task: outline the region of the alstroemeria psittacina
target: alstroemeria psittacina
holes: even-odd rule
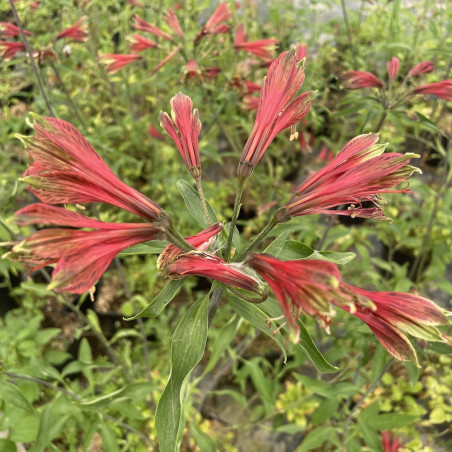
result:
[[[447,79],[449,80],[445,80],[438,82],[419,86],[413,89],[413,94],[429,94],[434,95],[438,97],[447,101],[452,102],[452,79]]]
[[[245,33],[245,24],[238,24],[236,31],[236,36],[235,40],[234,47],[236,51],[245,51],[255,55],[267,62],[271,61],[274,57],[274,53],[279,42],[276,38],[270,38],[249,42],[247,37]],[[301,61],[298,58],[297,61]]]
[[[190,98],[182,93],[179,93],[171,99],[170,104],[171,104],[172,120],[166,112],[160,112],[160,123],[162,127],[175,143],[181,154],[188,169],[194,178],[197,179],[201,176],[201,168],[198,138],[202,127],[197,108],[193,110],[193,103]]]
[[[195,44],[198,44],[201,39],[209,35],[216,34],[226,33],[229,29],[228,25],[224,23],[232,17],[232,13],[228,6],[227,2],[221,2],[216,9],[212,15],[207,21],[198,34],[195,39]]]
[[[71,26],[59,33],[56,38],[57,40],[65,38],[69,38],[77,42],[85,42],[89,36],[87,22],[86,24],[87,17],[83,17],[80,19]]]
[[[34,116],[35,120],[33,127],[36,135],[29,137],[20,137],[24,143],[30,158],[30,164],[22,179],[30,185],[30,190],[42,201],[49,204],[70,204],[98,202],[108,203],[126,210],[148,221],[167,221],[168,216],[158,205],[144,195],[118,179],[117,177],[78,130],[73,126],[65,121],[53,118],[43,118]]]
[[[239,168],[239,176],[245,179],[249,176],[269,145],[279,132],[289,127],[292,128],[291,138],[297,136],[294,125],[305,117],[310,110],[312,91],[307,92],[295,97],[304,80],[304,71],[303,62],[297,62],[296,49],[288,51],[284,52],[271,64],[259,95],[259,104],[254,125],[242,153]]]
[[[366,323],[383,346],[395,357],[400,360],[412,360],[417,362],[416,354],[406,334],[429,341],[443,341],[441,333],[435,326],[449,323],[442,310],[429,300],[412,294],[393,292],[372,292],[348,285],[342,282],[340,272],[335,264],[319,260],[307,260],[281,261],[267,254],[252,254],[245,262],[265,279],[276,295],[288,324],[298,332],[297,319],[304,312],[310,315],[320,317],[324,325],[328,326],[334,314],[333,305],[340,308],[361,319]]]
[[[65,291],[80,294],[90,290],[108,267],[115,256],[125,248],[154,239],[162,233],[162,229],[150,223],[107,223],[89,218],[75,212],[66,209],[45,204],[33,204],[18,211],[15,215],[18,225],[41,224],[57,226],[37,231],[13,247],[11,257],[24,262],[33,270],[56,263],[49,288],[59,292]],[[74,229],[75,227],[91,229]]]
[[[384,86],[383,82],[370,72],[364,71],[346,71],[343,77],[344,81],[344,87],[347,89],[362,89],[368,87],[383,88]]]
[[[389,219],[383,215],[383,210],[378,204],[379,194],[386,193],[405,193],[410,192],[408,188],[389,190],[393,187],[404,181],[415,171],[421,171],[408,164],[410,159],[418,156],[414,154],[384,153],[386,145],[377,145],[378,137],[377,133],[358,136],[347,143],[343,149],[322,169],[311,175],[297,187],[292,197],[276,214],[277,220],[281,222],[288,221],[291,217],[296,216],[315,214],[336,214],[367,218],[382,219]],[[368,208],[362,208],[361,203],[365,201],[372,201],[376,207]],[[352,204],[347,210],[334,210],[332,208],[346,204]]]

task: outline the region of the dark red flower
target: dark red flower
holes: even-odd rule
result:
[[[51,204],[70,204],[100,202],[111,204],[131,212],[148,221],[158,220],[163,211],[158,205],[142,194],[121,181],[117,177],[78,130],[70,124],[60,119],[35,117],[34,129],[35,135],[31,137],[22,137],[31,162],[23,178],[30,186],[30,190],[43,202]]]
[[[8,61],[12,59],[14,57],[17,52],[26,50],[24,44],[20,42],[0,41],[0,51],[2,52],[1,59]]]
[[[42,224],[61,226],[40,230],[13,247],[11,256],[26,263],[35,270],[44,266],[56,263],[49,288],[59,292],[65,291],[80,294],[90,290],[105,271],[115,256],[124,249],[130,246],[154,239],[161,233],[161,229],[150,223],[107,223],[89,218],[66,209],[45,204],[34,204],[19,210],[16,214],[16,219],[19,225]]]
[[[370,72],[362,71],[346,71],[343,77],[344,79],[344,87],[347,89],[361,89],[366,87],[370,87],[383,88],[384,85],[383,82]]]
[[[383,209],[378,205],[379,193],[404,193],[409,192],[408,188],[393,190],[389,189],[406,180],[412,173],[418,169],[408,165],[410,159],[418,156],[414,154],[383,153],[387,145],[377,145],[378,134],[368,134],[359,136],[353,139],[323,168],[310,176],[298,186],[292,198],[282,207],[277,215],[281,214],[281,221],[287,221],[293,216],[316,214],[336,214],[367,218],[382,219],[389,219],[383,215]],[[372,201],[376,207],[368,208],[362,208],[361,203],[365,201]],[[346,210],[333,210],[333,208],[345,204],[353,204]]]
[[[161,141],[164,140],[164,136],[163,134],[159,132],[155,126],[151,124],[148,129],[148,135],[157,139]]]
[[[384,431],[382,432],[381,433],[381,439],[382,447],[384,452],[398,452],[400,449],[402,445],[398,437],[392,437],[392,436],[389,431]]]
[[[438,97],[447,101],[452,101],[452,79],[449,79],[438,82],[420,86],[413,89],[414,94],[429,94],[434,95]]]
[[[202,73],[199,67],[199,66],[195,60],[191,59],[187,63],[185,67],[184,74],[190,78],[190,79],[194,78],[201,79],[202,77]]]
[[[203,76],[205,76],[207,78],[214,79],[218,76],[221,71],[222,70],[218,67],[208,67],[203,70]]]
[[[143,51],[147,49],[154,49],[159,47],[158,44],[151,40],[147,39],[142,36],[137,34],[134,34],[129,37],[131,44],[130,48],[132,52],[139,52]]]

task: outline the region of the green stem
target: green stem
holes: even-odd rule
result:
[[[44,89],[43,83],[37,66],[35,61],[33,57],[33,52],[24,32],[23,27],[14,4],[14,0],[9,0],[10,6],[14,16],[16,22],[19,28],[21,38],[24,44],[32,67],[35,74],[38,85],[40,91],[47,108],[49,112],[51,117],[56,117],[53,110],[51,106],[48,98]]]
[[[341,5],[343,16],[345,26],[349,43],[353,61],[354,65],[354,68],[357,69],[357,65],[356,54],[354,47],[351,30],[350,24],[348,18],[348,14],[346,8],[345,1],[341,0]]]
[[[387,111],[385,109],[382,114],[380,118],[379,122],[376,127],[374,133],[378,133],[381,129],[386,119],[387,115]]]
[[[201,182],[201,176],[195,178],[196,183],[201,202],[204,212],[207,222],[210,226],[211,222],[211,221],[207,206]]]
[[[271,220],[265,227],[255,238],[244,252],[239,255],[237,259],[234,260],[238,262],[243,261],[250,251],[259,245],[272,229],[276,226],[278,222],[276,220],[274,216]]]
[[[172,226],[165,228],[166,235],[169,241],[178,248],[185,252],[189,252],[194,250],[194,247],[192,247]]]
[[[238,185],[235,199],[234,204],[233,214],[231,219],[228,239],[225,252],[225,260],[229,260],[231,250],[232,246],[233,237],[240,208],[242,195],[245,182],[245,179],[239,177],[238,181]]]

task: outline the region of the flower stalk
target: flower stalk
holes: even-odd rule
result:
[[[241,199],[243,192],[243,190],[246,179],[239,177],[237,189],[234,204],[233,213],[231,219],[229,231],[228,239],[225,252],[225,258],[228,262],[230,255],[231,249],[232,247],[233,237],[235,230],[236,224],[240,209],[241,203]]]

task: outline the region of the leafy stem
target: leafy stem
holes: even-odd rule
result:
[[[228,239],[225,252],[225,258],[228,262],[230,255],[230,253],[232,246],[233,237],[238,216],[241,204],[241,199],[245,182],[246,179],[239,177],[238,181],[238,185],[235,198],[233,212],[230,224]]]
[[[201,202],[204,212],[207,222],[210,226],[211,222],[211,219],[208,210],[207,205],[204,194],[201,181],[201,177],[200,176],[195,178],[196,183]]]

